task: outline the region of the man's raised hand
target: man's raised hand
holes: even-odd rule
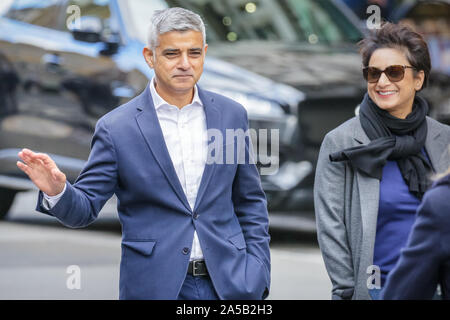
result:
[[[63,191],[66,181],[66,177],[64,173],[60,171],[53,160],[48,155],[41,153],[36,153],[28,149],[23,149],[18,154],[19,158],[24,162],[18,161],[17,165],[21,170],[25,172],[35,185],[43,192],[50,196],[55,196]]]

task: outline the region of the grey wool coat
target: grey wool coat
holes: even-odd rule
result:
[[[379,195],[380,181],[352,169],[346,162],[331,162],[328,154],[370,142],[360,123],[359,117],[354,117],[327,134],[322,142],[317,165],[314,187],[314,198],[318,240],[328,274],[332,283],[332,299],[371,299],[368,290],[368,281],[372,273],[373,256],[379,203]],[[430,158],[433,169],[437,172],[444,172],[450,166],[450,127],[427,117],[428,130],[425,144],[425,148]]]

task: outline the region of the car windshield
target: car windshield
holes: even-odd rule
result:
[[[218,41],[233,42],[244,40],[263,40],[287,42],[306,42],[311,44],[326,43],[332,44],[346,42],[354,42],[361,38],[362,34],[354,24],[329,0],[251,0],[165,0],[131,0],[126,3],[138,37],[145,41],[147,28],[141,26],[147,26],[153,10],[170,7],[183,7],[199,13],[203,18],[207,27],[207,39],[209,43]]]

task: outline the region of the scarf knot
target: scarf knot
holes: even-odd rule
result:
[[[347,161],[352,167],[374,178],[381,180],[383,167],[389,159],[397,162],[403,178],[408,186],[410,192],[420,199],[430,186],[429,176],[432,172],[432,167],[423,151],[427,134],[427,128],[426,115],[428,111],[427,101],[416,95],[412,111],[405,119],[396,118],[377,106],[366,93],[360,107],[360,121],[363,129],[371,141],[370,144],[352,147],[329,155],[332,162]]]
[[[420,145],[413,136],[405,135],[407,136],[395,136],[395,144],[393,148],[392,152],[388,160],[398,160],[409,156],[413,156],[421,152],[421,148]]]

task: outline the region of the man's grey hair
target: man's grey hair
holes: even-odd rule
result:
[[[152,17],[148,31],[148,44],[150,49],[153,50],[159,45],[159,36],[170,31],[185,31],[192,30],[202,32],[203,38],[203,47],[206,43],[206,38],[205,27],[202,18],[197,14],[189,10],[177,7],[160,10],[156,10]]]

